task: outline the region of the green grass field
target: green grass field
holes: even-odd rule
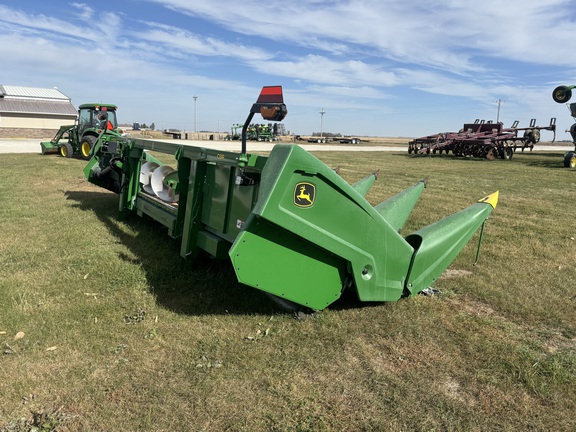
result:
[[[379,168],[382,174],[366,198],[374,205],[429,175],[431,180],[404,231],[405,235],[467,206],[495,190],[500,190],[500,203],[488,220],[478,266],[473,266],[478,238],[477,234],[435,286],[441,293],[382,304],[361,304],[347,296],[314,317],[302,321],[276,307],[262,293],[237,283],[229,263],[202,258],[191,271],[180,271],[178,246],[157,223],[137,217],[117,221],[117,196],[86,182],[81,171],[86,162],[54,156],[2,154],[0,165],[0,431],[139,431],[571,431],[576,429],[576,243],[575,205],[576,171],[563,168],[561,153],[517,154],[511,161],[459,159],[448,156],[412,158],[404,153],[337,153],[315,154],[352,183]]]

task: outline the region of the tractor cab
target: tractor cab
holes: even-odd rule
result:
[[[77,131],[79,140],[87,132],[89,131],[98,136],[103,130],[116,130],[118,126],[116,114],[117,107],[114,105],[102,104],[84,104],[79,106],[78,126]]]

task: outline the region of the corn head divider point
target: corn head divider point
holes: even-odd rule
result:
[[[96,143],[84,172],[89,181],[119,194],[119,211],[121,216],[131,213],[148,216],[166,227],[170,236],[180,240],[180,255],[185,264],[191,264],[199,253],[207,253],[215,258],[230,259],[240,282],[265,292],[284,305],[322,310],[341,297],[343,289],[355,289],[360,300],[368,302],[394,301],[420,292],[431,285],[452,262],[497,205],[497,192],[448,217],[404,237],[399,233],[426,186],[427,178],[374,207],[364,197],[376,179],[377,172],[351,186],[333,170],[297,145],[276,144],[268,157],[249,154],[246,148],[246,129],[255,114],[260,113],[266,121],[280,121],[288,114],[280,86],[264,87],[257,101],[252,107],[243,128],[241,153],[234,153],[150,140],[133,139],[110,135]],[[164,165],[147,151],[151,150],[175,156],[175,167]]]

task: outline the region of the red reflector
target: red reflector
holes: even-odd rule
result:
[[[262,90],[256,103],[283,103],[283,99],[282,86],[263,86]]]

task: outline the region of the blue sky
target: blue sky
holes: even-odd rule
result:
[[[507,126],[518,119],[522,128],[534,117],[543,126],[553,117],[558,117],[558,139],[570,138],[564,131],[573,123],[567,107],[553,103],[550,93],[557,84],[576,84],[576,56],[573,49],[576,32],[576,0],[485,0],[481,3],[461,0],[293,0],[289,2],[240,0],[139,0],[71,2],[59,0],[0,0],[0,84],[39,87],[57,87],[72,99],[74,106],[88,102],[117,103],[120,122],[154,122],[158,128],[194,129],[194,96],[197,95],[197,130],[227,131],[233,123],[242,123],[263,85],[282,85],[289,113],[284,122],[287,129],[300,135],[320,131],[320,110],[324,108],[323,131],[354,135],[405,136],[411,137],[456,130],[477,118],[495,121],[501,99],[500,119]],[[542,140],[553,137],[545,132]]]

